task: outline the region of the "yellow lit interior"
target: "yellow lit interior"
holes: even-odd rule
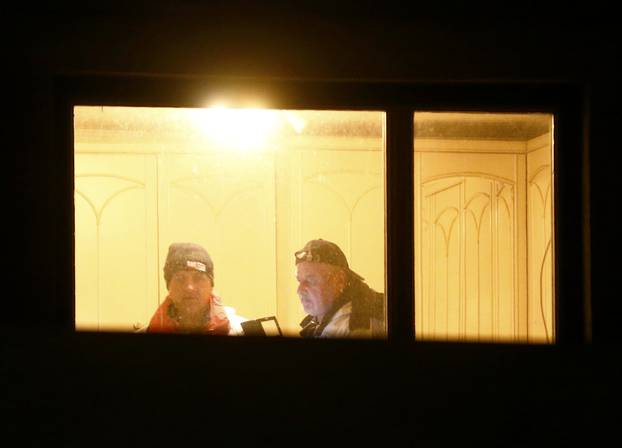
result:
[[[205,246],[215,263],[215,291],[236,317],[250,319],[276,315],[285,335],[297,335],[303,311],[296,294],[294,253],[313,237],[335,241],[344,251],[353,270],[364,276],[371,287],[384,292],[384,116],[383,112],[307,111],[153,108],[79,106],[74,108],[75,190],[75,324],[77,330],[132,331],[145,327],[167,293],[162,271],[169,243],[189,240]]]
[[[555,319],[552,179],[553,167],[552,115],[542,114],[415,113],[415,291],[416,333],[418,339],[550,343],[555,340]]]
[[[79,106],[74,109],[75,153],[76,329],[85,330],[132,331],[144,327],[167,293],[161,272],[169,243],[188,240],[205,245],[215,262],[215,290],[233,314],[243,320],[276,315],[285,334],[297,335],[303,312],[297,298],[293,253],[311,238],[324,238],[340,244],[354,270],[362,275],[375,290],[384,291],[384,114],[380,112],[288,111],[253,109],[183,109]],[[415,113],[415,294],[416,334],[419,339],[547,343],[555,340],[554,290],[552,116],[544,114],[493,114]]]

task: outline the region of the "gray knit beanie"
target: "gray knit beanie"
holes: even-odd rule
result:
[[[193,243],[172,243],[169,248],[164,268],[164,277],[168,288],[169,283],[174,273],[180,270],[187,270],[189,269],[204,272],[214,284],[214,268],[212,260],[207,251],[200,245]]]

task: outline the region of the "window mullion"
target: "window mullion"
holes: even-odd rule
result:
[[[413,109],[406,107],[398,107],[387,110],[386,141],[386,236],[387,326],[389,339],[398,342],[408,342],[414,340],[414,300],[413,296],[414,286],[414,220],[413,161],[414,155],[412,146],[413,140]]]

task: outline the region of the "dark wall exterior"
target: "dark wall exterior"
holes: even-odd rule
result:
[[[491,3],[426,5],[373,2],[314,3],[161,1],[153,2],[64,3],[10,12],[4,32],[9,57],[7,91],[11,106],[6,149],[16,161],[9,178],[12,212],[7,215],[12,233],[7,236],[9,252],[18,254],[6,279],[2,378],[9,395],[3,406],[9,411],[8,430],[33,444],[50,441],[64,445],[195,442],[323,445],[327,441],[373,442],[390,446],[466,444],[565,446],[577,438],[598,439],[613,429],[613,416],[605,410],[619,386],[620,368],[614,351],[619,340],[619,293],[611,286],[617,278],[612,250],[617,166],[613,163],[619,146],[619,35],[614,15],[598,2],[580,6],[527,2],[498,9]],[[73,219],[58,206],[70,181],[57,150],[58,126],[55,101],[57,76],[78,74],[169,77],[200,76],[288,79],[459,83],[570,82],[584,92],[585,142],[589,150],[587,195],[589,210],[591,276],[589,288],[593,343],[566,347],[525,347],[421,344],[409,346],[341,342],[331,345],[292,340],[269,344],[259,341],[147,338],[123,335],[78,335],[62,330],[57,305],[65,293],[66,243],[55,235]]]

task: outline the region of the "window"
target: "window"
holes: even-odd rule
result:
[[[74,107],[75,234],[75,323],[77,330],[130,331],[153,329],[148,323],[174,292],[163,276],[170,244],[192,242],[205,248],[213,261],[213,293],[219,297],[231,324],[231,334],[243,334],[242,322],[273,316],[286,336],[298,335],[303,317],[315,306],[313,290],[302,304],[299,298],[294,254],[309,241],[319,238],[336,243],[346,256],[349,267],[377,292],[384,293],[384,113],[364,111],[327,111],[255,109],[78,106]],[[383,328],[373,334],[380,337],[387,333]]]
[[[525,114],[416,112],[414,120],[415,234],[415,308],[417,339],[493,341],[554,342],[554,314],[553,179],[553,117],[549,114]]]
[[[235,325],[250,319],[275,317],[285,336],[297,336],[306,313],[297,296],[295,253],[311,238],[324,238],[340,245],[353,271],[383,296],[383,330],[390,341],[432,341],[561,343],[581,341],[588,330],[585,315],[586,235],[581,96],[571,85],[428,85],[270,81],[199,81],[171,79],[68,77],[59,82],[61,112],[68,131],[58,140],[62,148],[70,148],[74,231],[62,236],[73,243],[69,272],[72,302],[65,305],[71,328],[131,331],[142,330],[168,293],[163,271],[169,244],[186,240],[204,245],[214,260],[214,286]],[[204,109],[206,98],[229,98],[231,109]],[[243,101],[258,97],[270,99],[270,107],[251,110]],[[138,297],[130,306],[128,297]]]

